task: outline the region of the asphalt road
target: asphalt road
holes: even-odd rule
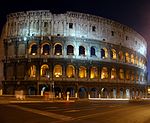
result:
[[[92,102],[86,101],[80,101],[78,102],[74,102],[48,103],[22,103],[0,104],[0,123],[150,123],[150,101],[138,102],[130,103],[126,101],[102,101],[104,102],[96,101],[90,101]]]

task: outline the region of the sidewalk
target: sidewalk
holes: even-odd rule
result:
[[[68,100],[70,101],[64,100],[60,100],[56,99],[52,98],[54,99],[50,98],[52,99],[48,98],[44,98],[44,96],[27,96],[24,98],[17,98],[13,95],[4,95],[0,96],[0,104],[15,103],[37,103],[52,102],[75,102],[75,100]]]

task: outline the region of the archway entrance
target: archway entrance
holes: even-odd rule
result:
[[[97,89],[96,88],[92,88],[90,92],[90,98],[97,98]]]
[[[87,92],[86,88],[82,87],[80,88],[79,89],[79,98],[87,98]]]
[[[28,95],[36,95],[36,88],[34,87],[29,87],[28,90]]]

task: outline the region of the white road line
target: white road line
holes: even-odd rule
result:
[[[21,106],[13,105],[9,105],[10,107],[14,107],[22,110],[34,113],[46,116],[57,119],[61,120],[66,121],[72,120],[72,117],[67,116],[54,113],[43,111],[35,109],[22,107]]]

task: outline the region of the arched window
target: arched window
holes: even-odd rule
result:
[[[49,75],[49,66],[46,64],[45,64],[41,66],[40,75],[43,77],[48,77]]]
[[[116,70],[117,69],[113,68],[111,70],[111,79],[116,79]]]
[[[130,71],[128,70],[126,70],[126,75],[125,73],[126,77],[126,80],[130,80]]]
[[[67,72],[66,70],[67,76],[68,78],[72,78],[75,77],[75,69],[73,65],[68,65],[67,68]]]
[[[104,49],[101,49],[101,58],[103,59],[108,57],[108,52],[106,48],[102,48]]]
[[[136,56],[135,59],[135,64],[138,65],[138,56]]]
[[[111,59],[116,59],[116,50],[115,49],[111,49],[111,52],[110,53]]]
[[[41,54],[44,55],[49,55],[50,49],[50,48],[49,44],[44,44],[41,49]]]
[[[120,69],[119,72],[119,76],[120,80],[123,80],[124,78],[124,73],[123,69]]]
[[[82,78],[86,78],[87,74],[86,72],[86,68],[84,66],[80,66],[79,71],[79,77]]]
[[[134,71],[132,71],[131,74],[131,81],[134,81]]]
[[[37,55],[37,52],[38,48],[37,44],[32,44],[29,50],[31,55]]]
[[[29,77],[36,77],[36,66],[34,65],[32,65],[29,70]]]
[[[85,48],[83,46],[79,46],[79,55],[85,55]]]
[[[99,77],[98,76],[98,71],[97,67],[91,67],[90,72],[90,77],[91,79]]]
[[[95,51],[95,49],[92,45],[90,53],[92,57],[93,56],[96,56]]]
[[[54,50],[54,54],[57,55],[62,55],[62,45],[58,44],[56,44]]]
[[[121,50],[119,53],[119,60],[122,61],[123,61],[123,56],[124,58],[123,53]]]
[[[60,65],[55,65],[54,68],[53,75],[56,77],[61,77],[62,75],[62,66]]]
[[[131,63],[134,64],[134,56],[135,55],[131,54]]]
[[[67,48],[67,55],[74,55],[74,47],[72,45],[68,45]]]
[[[130,58],[128,53],[125,53],[125,61],[126,63],[130,63]]]
[[[106,67],[103,67],[101,73],[101,79],[108,79],[108,71]]]

